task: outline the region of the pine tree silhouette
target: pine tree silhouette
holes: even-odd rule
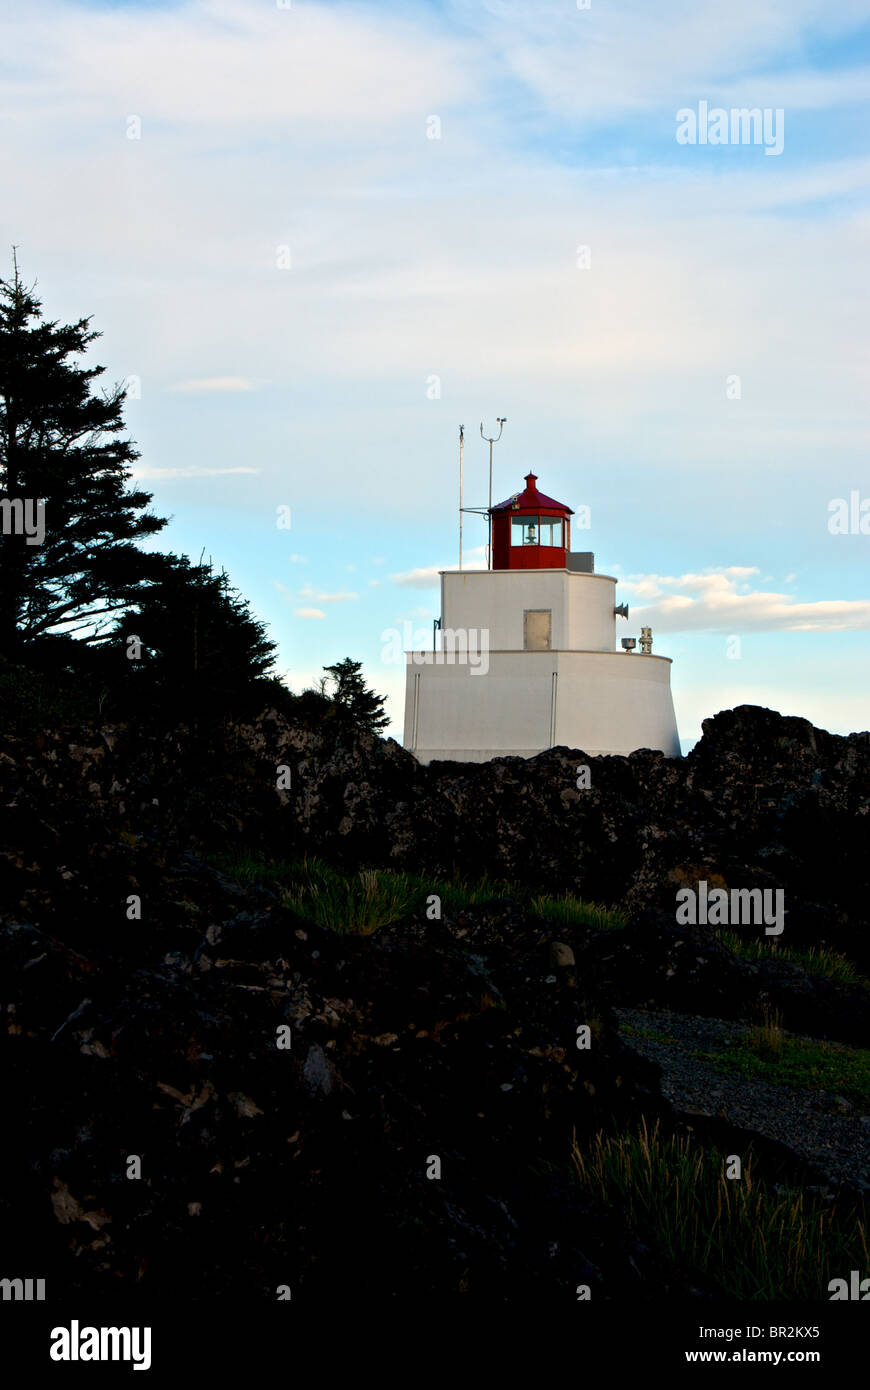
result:
[[[347,723],[376,732],[390,723],[389,717],[382,711],[386,697],[377,695],[367,687],[361,672],[362,663],[346,658],[340,662],[322,668],[335,684],[332,697],[341,715]]]
[[[26,648],[53,633],[85,633],[84,642],[102,641],[113,616],[125,607],[154,570],[154,558],[138,548],[136,543],[161,531],[167,520],[146,512],[152,494],[128,486],[138,450],[123,434],[124,385],[96,394],[91,387],[105,368],[78,366],[76,360],[101,335],[89,327],[89,317],[65,326],[43,318],[40,300],[23,285],[14,253],[12,281],[0,280],[0,488],[7,499],[0,548],[0,650],[9,658],[22,658]],[[44,539],[37,545],[5,522],[15,503],[35,503],[44,501]]]

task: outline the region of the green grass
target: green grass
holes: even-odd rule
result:
[[[283,890],[282,897],[287,906],[300,915],[338,933],[367,935],[403,917],[413,909],[419,895],[416,886],[403,876],[366,869],[349,874],[339,873],[321,861],[311,860],[301,869],[292,885]]]
[[[502,898],[511,898],[536,917],[559,926],[575,926],[615,930],[626,925],[622,913],[585,902],[569,894],[558,897],[534,895],[528,889],[508,881],[487,878],[436,880],[423,876],[387,870],[342,870],[314,856],[298,860],[267,860],[244,853],[212,856],[211,862],[239,883],[260,884],[276,889],[295,912],[334,931],[368,934],[411,913],[425,914],[428,899],[435,894],[440,898],[442,916],[454,918],[463,910]]]
[[[753,1030],[747,1037],[722,1051],[692,1053],[696,1059],[709,1063],[721,1071],[804,1089],[829,1091],[842,1095],[860,1106],[870,1107],[870,1051],[850,1048],[837,1043],[790,1037],[779,1032],[778,1039],[774,1025]]]
[[[495,899],[519,897],[516,888],[507,881],[491,879],[485,876],[478,880],[470,880],[459,877],[453,879],[436,881],[422,876],[412,876],[418,887],[422,900],[434,893],[441,898],[442,915],[453,916],[470,906],[478,906]]]
[[[625,927],[626,921],[625,915],[617,909],[604,907],[586,902],[571,895],[567,894],[559,897],[545,896],[537,896],[532,899],[529,905],[531,911],[545,920],[564,926],[590,927],[596,930],[619,930]]]
[[[827,947],[817,948],[784,947],[773,941],[746,937],[727,929],[721,929],[718,934],[720,942],[732,953],[749,960],[778,959],[801,967],[809,974],[848,984],[854,984],[870,988],[870,982],[846,956]]]
[[[827,1300],[829,1281],[856,1267],[866,1272],[869,1261],[866,1228],[853,1211],[827,1204],[822,1198],[783,1186],[774,1187],[755,1177],[751,1149],[745,1157],[741,1179],[726,1179],[723,1153],[700,1146],[695,1138],[662,1135],[658,1123],[650,1130],[644,1119],[638,1129],[611,1136],[600,1131],[586,1147],[573,1142],[572,1157],[579,1182],[587,1195],[606,1205],[620,1207],[631,1230],[688,1275],[710,1280],[723,1296],[738,1299]]]
[[[345,872],[316,857],[309,857],[296,861],[264,861],[244,854],[236,857],[216,856],[212,861],[237,882],[265,885],[277,890],[285,904],[300,916],[338,933],[366,935],[407,915],[421,903],[420,886],[411,876],[370,869]]]

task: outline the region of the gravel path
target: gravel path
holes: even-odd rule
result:
[[[721,1072],[691,1055],[695,1051],[715,1051],[748,1035],[748,1027],[732,1022],[661,1011],[621,1009],[616,1010],[624,1043],[642,1056],[657,1062],[662,1070],[661,1091],[678,1112],[717,1117],[781,1143],[813,1166],[833,1185],[844,1184],[870,1193],[870,1115],[858,1113],[845,1099],[823,1091],[811,1091]]]

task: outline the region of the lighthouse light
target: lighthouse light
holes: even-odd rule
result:
[[[525,545],[536,545],[538,544],[536,527],[534,523],[530,522],[527,527],[525,539]]]

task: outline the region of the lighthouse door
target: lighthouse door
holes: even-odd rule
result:
[[[524,610],[524,650],[551,650],[551,610]]]

